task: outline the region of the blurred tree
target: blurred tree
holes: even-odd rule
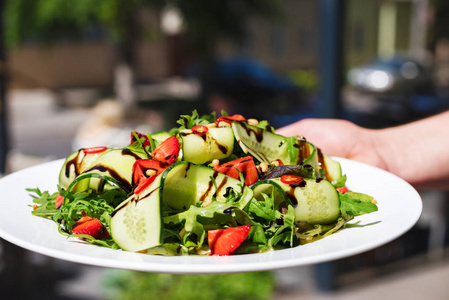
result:
[[[433,0],[434,10],[434,27],[433,34],[432,39],[433,37],[432,43],[435,44],[439,40],[443,38],[449,39],[449,1],[443,0]]]
[[[238,44],[245,40],[248,19],[253,16],[268,18],[275,18],[281,15],[282,5],[283,0],[236,0],[220,1],[198,0],[80,0],[73,1],[53,0],[8,0],[3,12],[5,19],[5,38],[8,46],[17,46],[26,41],[51,43],[69,40],[80,40],[84,38],[89,30],[99,30],[103,38],[112,41],[116,45],[118,59],[114,84],[122,90],[116,91],[119,98],[129,104],[133,103],[132,93],[128,95],[133,83],[133,67],[135,63],[134,51],[136,43],[140,41],[146,29],[138,17],[138,13],[143,9],[148,8],[160,11],[167,6],[177,8],[182,16],[189,46],[197,59],[213,57],[216,45],[223,38]]]

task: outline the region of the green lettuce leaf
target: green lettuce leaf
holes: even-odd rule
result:
[[[176,122],[180,125],[179,129],[190,129],[195,126],[198,125],[206,125],[210,123],[214,123],[216,120],[216,116],[215,112],[212,112],[212,113],[208,115],[204,115],[200,117],[197,111],[198,110],[194,110],[191,115],[181,115],[179,120]]]
[[[347,192],[343,194],[339,193],[340,203],[340,210],[343,215],[346,214],[353,217],[373,212],[377,211],[378,209],[377,205],[373,203],[373,197],[365,194],[353,192]]]

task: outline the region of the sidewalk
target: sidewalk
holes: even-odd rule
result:
[[[41,162],[65,157],[72,152],[72,141],[75,136],[79,126],[88,118],[87,109],[81,107],[68,110],[57,107],[54,95],[44,90],[34,90],[32,91],[14,91],[9,94],[7,100],[9,135],[9,145],[11,150],[8,162],[8,167],[9,171],[14,171]]]

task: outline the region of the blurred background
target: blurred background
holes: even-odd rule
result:
[[[152,132],[171,129],[180,114],[190,114],[194,108],[202,113],[226,111],[268,121],[276,128],[306,117],[331,117],[347,119],[365,127],[378,128],[402,124],[444,111],[449,108],[449,2],[442,0],[240,0],[217,1],[197,0],[88,0],[66,1],[44,0],[0,0],[0,176],[43,162],[65,157],[78,148],[98,145],[121,146],[127,143],[130,130]],[[199,276],[139,273],[79,265],[32,253],[0,240],[0,293],[4,299],[328,299],[398,299],[447,299],[449,286],[443,282],[449,276],[447,192],[428,190],[420,192],[424,202],[424,211],[417,225],[405,235],[380,248],[356,256],[327,263],[278,271],[214,276]]]

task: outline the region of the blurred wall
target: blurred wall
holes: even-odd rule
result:
[[[112,82],[112,76],[115,58],[114,49],[111,45],[100,42],[85,42],[81,43],[67,43],[48,46],[29,44],[9,50],[8,56],[10,88],[39,88],[43,87],[52,89],[76,87],[101,87],[110,86]],[[164,41],[141,43],[135,51],[137,57],[136,72],[137,80],[148,80],[166,75],[167,69]]]
[[[412,4],[412,1],[407,1],[349,0],[347,2],[345,33],[345,58],[347,68],[351,68],[369,61],[387,48],[390,54],[397,52],[409,52],[411,48]],[[385,17],[388,13],[392,18]],[[392,22],[390,25],[388,21]]]
[[[311,0],[290,0],[285,1],[286,11],[285,19],[279,23],[255,21],[251,22],[250,27],[250,39],[248,45],[248,50],[249,54],[262,61],[277,71],[284,72],[294,69],[316,69],[318,62],[319,41],[318,14],[318,9],[319,1]]]

